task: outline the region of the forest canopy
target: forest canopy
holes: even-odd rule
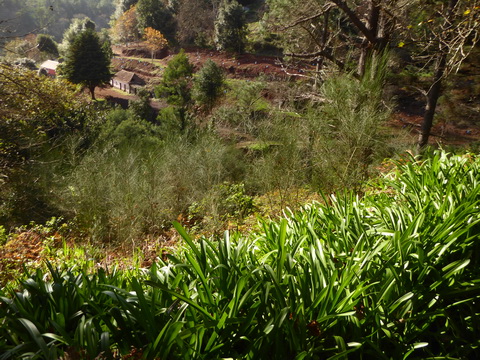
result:
[[[111,16],[115,10],[115,0],[30,0],[26,1],[22,0],[0,0],[1,15],[0,22],[5,22],[5,26],[0,27],[0,40],[4,37],[23,36],[31,32],[44,33],[54,36],[56,41],[60,41],[64,32],[70,25],[72,19],[88,17],[93,20],[99,29],[108,27]]]

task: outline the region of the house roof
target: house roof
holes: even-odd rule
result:
[[[137,75],[135,73],[124,70],[120,70],[122,71],[117,72],[114,77],[115,80],[127,83],[131,83],[139,79]]]
[[[44,68],[49,69],[56,70],[56,69],[60,62],[52,60],[48,60],[44,62],[40,65],[40,68]]]

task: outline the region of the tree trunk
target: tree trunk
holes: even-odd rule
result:
[[[377,50],[380,49],[375,49],[377,45],[378,39],[378,32],[380,16],[380,7],[375,1],[371,0],[367,25],[367,28],[371,35],[371,40],[366,35],[363,41],[357,71],[359,76],[361,77],[365,74],[365,70],[368,57],[372,55],[372,49]]]
[[[443,48],[438,55],[435,65],[434,81],[427,94],[427,103],[418,142],[418,148],[421,150],[427,145],[433,123],[436,108],[438,99],[440,97],[443,77],[445,76],[447,60],[449,49],[447,48]],[[445,17],[445,25],[446,27],[450,26],[456,5],[457,5],[459,0],[450,0],[449,3],[448,11]],[[443,42],[449,42],[449,37],[447,32],[447,37],[443,39]]]
[[[445,72],[446,66],[447,54],[442,52],[436,62],[435,69],[434,82],[430,88],[427,94],[427,102],[418,142],[419,149],[423,148],[427,145],[433,123],[434,117],[438,99],[441,93],[442,81]]]
[[[89,86],[89,92],[90,90],[92,100],[94,101],[96,100],[95,95],[95,87],[97,86],[92,85],[94,86]]]

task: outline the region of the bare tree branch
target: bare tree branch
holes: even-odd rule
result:
[[[311,16],[304,18],[299,19],[292,23],[283,27],[278,29],[279,31],[283,31],[294,27],[301,24],[315,19],[323,15],[331,9],[332,5],[330,4],[326,4],[322,9],[321,11]]]

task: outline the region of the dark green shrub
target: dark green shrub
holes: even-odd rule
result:
[[[153,121],[153,111],[150,105],[150,93],[147,89],[143,88],[137,92],[138,98],[133,100],[129,100],[129,110],[132,115],[137,119],[142,120]]]
[[[195,98],[200,104],[205,105],[209,109],[211,109],[221,94],[224,85],[225,77],[223,70],[214,62],[209,59],[197,74],[194,80],[194,87],[193,89]]]
[[[156,97],[166,97],[168,105],[185,106],[190,102],[190,84],[193,73],[193,66],[189,61],[183,49],[179,53],[172,58],[169,62],[163,73],[161,83],[155,89]]]
[[[39,51],[40,51],[47,54],[48,55],[52,58],[56,58],[60,55],[59,54],[58,48],[56,43],[50,35],[43,34],[39,34],[36,39],[38,46],[37,44]]]
[[[246,25],[245,14],[242,6],[235,0],[223,1],[219,10],[215,24],[215,42],[217,49],[240,53],[244,52],[246,40]]]

